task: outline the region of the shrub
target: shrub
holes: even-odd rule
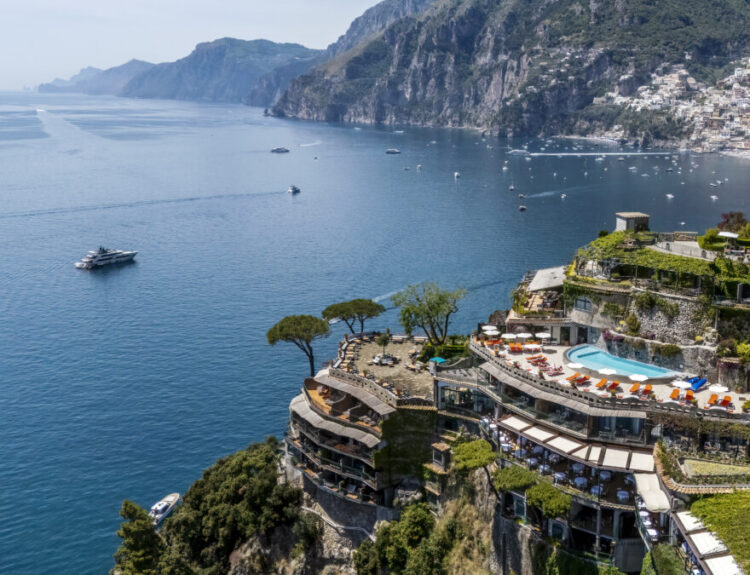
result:
[[[625,316],[626,310],[625,306],[616,303],[610,302],[606,302],[603,306],[602,315],[608,316],[616,319],[621,318]]]
[[[536,483],[536,478],[535,474],[517,465],[512,465],[498,470],[494,473],[493,478],[495,488],[499,491],[511,491],[522,492]]]
[[[543,515],[547,518],[564,517],[569,513],[571,504],[571,497],[567,494],[559,490],[552,485],[546,482],[540,482],[528,489],[526,493],[527,501],[529,504],[542,510]]]
[[[637,336],[640,332],[641,324],[636,315],[631,313],[625,318],[624,323],[627,329],[627,334],[633,336]]]
[[[456,470],[461,473],[469,473],[475,470],[488,465],[496,459],[496,455],[490,443],[483,439],[462,443],[454,448],[454,461]]]
[[[659,544],[652,549],[651,554],[657,575],[683,575],[685,572],[682,562],[676,552],[675,548],[667,544]]]
[[[744,402],[742,406],[743,411],[750,411],[750,400],[748,400]]]
[[[736,350],[737,355],[743,363],[747,363],[750,359],[750,344],[746,343],[741,343],[737,345]]]
[[[605,237],[609,235],[609,231],[607,230],[600,230],[598,234],[598,237],[601,238]]]
[[[717,357],[734,357],[737,352],[737,343],[735,339],[731,338],[727,338],[720,341],[717,347]]]
[[[678,345],[672,344],[664,344],[657,348],[659,354],[664,357],[672,357],[682,354],[682,349]]]

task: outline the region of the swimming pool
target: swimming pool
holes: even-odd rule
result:
[[[571,350],[567,353],[569,361],[579,363],[591,370],[598,370],[606,368],[610,368],[616,370],[618,376],[628,376],[634,374],[641,374],[649,377],[650,379],[675,377],[676,373],[670,370],[656,366],[614,356],[592,345],[582,345]]]

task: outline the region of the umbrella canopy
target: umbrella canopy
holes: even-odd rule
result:
[[[496,329],[491,329],[493,330],[486,330],[484,331],[485,335],[491,336],[495,336],[499,335],[500,332]]]
[[[541,345],[537,344],[525,344],[523,347],[530,350],[539,350],[541,349]]]
[[[497,327],[493,325],[486,325],[482,326],[482,328],[483,331],[496,331],[497,329]]]
[[[542,333],[537,333],[536,332],[535,337],[542,339],[549,339],[551,338],[551,334],[547,332],[540,332]]]
[[[718,384],[714,384],[708,387],[709,391],[717,393],[725,393],[729,391],[728,387]]]
[[[672,382],[672,386],[681,389],[686,389],[691,387],[690,383],[686,381],[677,380]]]
[[[584,367],[583,364],[577,363],[570,363],[566,365],[568,367],[575,370],[580,369]]]
[[[603,375],[613,375],[617,373],[616,369],[610,368],[605,368],[598,370],[599,371],[597,372]]]
[[[528,338],[532,337],[532,335],[531,333],[521,332],[523,333],[518,333],[517,332],[516,337],[525,339]]]
[[[502,340],[503,339],[506,339],[511,340],[516,338],[517,336],[514,334],[509,333],[505,333],[501,335]]]
[[[649,377],[645,375],[641,374],[633,374],[629,376],[630,381],[643,382],[649,379]]]
[[[434,362],[437,364],[441,364],[447,361],[445,359],[441,357],[434,357],[429,360],[430,362]]]

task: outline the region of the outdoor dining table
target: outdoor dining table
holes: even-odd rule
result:
[[[558,463],[561,459],[560,455],[556,454],[557,453],[553,453],[549,455],[549,461],[554,464]]]
[[[625,502],[629,500],[630,494],[626,491],[622,490],[618,490],[617,493],[617,497],[618,501],[623,502]]]
[[[603,487],[600,485],[596,485],[592,487],[590,491],[592,495],[597,496],[601,496],[601,495],[603,491]]]
[[[553,478],[555,482],[562,482],[566,477],[565,473],[561,472],[557,472],[553,474]]]
[[[648,511],[644,510],[640,510],[639,513],[640,517],[643,518],[650,518],[650,514]]]
[[[629,485],[635,485],[635,479],[633,475],[631,474],[627,474],[625,477],[625,483]]]
[[[543,464],[539,466],[539,471],[544,474],[546,474],[550,473],[551,469],[549,465],[547,464]]]
[[[582,474],[584,470],[584,464],[577,462],[578,463],[574,463],[572,467],[573,471],[577,473],[578,474]]]
[[[533,458],[528,459],[528,463],[529,467],[534,467],[538,465],[539,461],[537,458],[531,457]]]
[[[524,458],[526,455],[526,450],[524,449],[518,449],[514,452],[514,456],[518,458]]]
[[[600,473],[600,479],[605,482],[609,481],[611,478],[611,472],[606,470],[602,470]]]
[[[535,455],[541,455],[545,449],[541,446],[538,445],[533,448],[532,453]]]
[[[574,483],[576,487],[581,488],[581,489],[586,487],[588,483],[588,481],[585,477],[579,476],[574,479]]]
[[[501,448],[503,452],[510,452],[512,448],[513,447],[511,443],[501,443]]]

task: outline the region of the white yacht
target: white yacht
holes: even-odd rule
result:
[[[155,504],[150,508],[149,515],[152,519],[155,526],[157,526],[171,513],[181,500],[179,493],[173,493],[166,496]]]
[[[75,262],[75,266],[80,269],[90,269],[107,265],[127,262],[132,261],[138,251],[133,251],[110,250],[100,246],[99,250],[91,251],[79,262]]]
[[[287,192],[294,195],[295,194],[297,194],[301,192],[301,189],[295,185],[291,185],[288,189]]]

